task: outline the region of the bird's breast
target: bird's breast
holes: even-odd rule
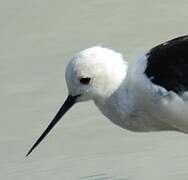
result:
[[[166,124],[150,114],[146,111],[140,107],[134,108],[128,107],[124,103],[120,104],[113,101],[113,103],[107,103],[102,105],[98,104],[96,104],[99,109],[103,114],[105,116],[109,119],[115,124],[123,128],[131,131],[140,132],[156,131],[167,130],[172,130],[173,128],[167,124]]]

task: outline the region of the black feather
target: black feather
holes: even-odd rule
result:
[[[173,91],[179,94],[183,92],[188,90],[188,35],[186,36],[182,36],[159,45],[150,50],[147,55],[148,57],[147,67],[146,68],[145,73],[151,80],[154,84],[164,87],[165,89],[169,91]]]

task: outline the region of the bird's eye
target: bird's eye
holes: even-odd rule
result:
[[[80,78],[80,83],[86,85],[90,83],[91,78],[87,77],[85,78]]]

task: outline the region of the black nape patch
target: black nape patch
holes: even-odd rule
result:
[[[155,84],[163,87],[169,91],[173,91],[179,94],[183,92],[188,90],[188,35],[186,36],[182,36],[159,45],[150,50],[147,55],[148,57],[147,67],[145,71],[145,73],[151,81]]]

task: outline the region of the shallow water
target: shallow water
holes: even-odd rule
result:
[[[79,0],[59,1],[39,0],[29,1],[19,0],[15,1],[7,0],[0,2],[0,21],[1,25],[0,32],[0,76],[1,90],[0,97],[1,115],[0,138],[0,179],[13,180],[34,180],[62,179],[69,180],[73,179],[86,180],[156,180],[186,180],[188,176],[188,140],[188,136],[184,134],[173,132],[145,133],[132,133],[117,127],[99,113],[96,107],[90,102],[76,105],[53,130],[45,140],[29,157],[25,159],[25,154],[47,125],[67,95],[67,91],[64,78],[64,66],[73,54],[85,48],[98,44],[105,45],[123,53],[125,59],[132,61],[136,59],[151,47],[176,36],[186,34],[188,30],[187,18],[188,1],[156,1],[142,0],[138,1],[118,0],[97,0],[93,1]]]

